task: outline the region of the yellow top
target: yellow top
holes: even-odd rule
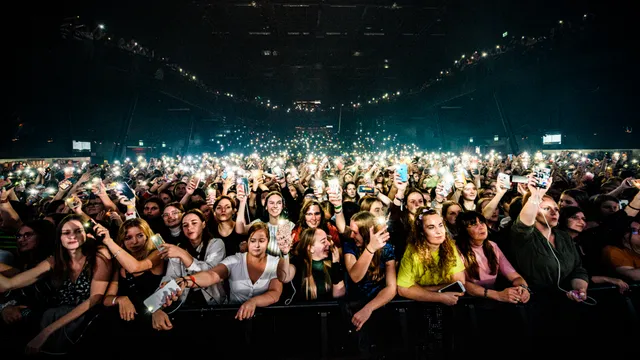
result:
[[[423,266],[414,246],[409,245],[406,249],[400,265],[397,281],[397,285],[401,287],[408,288],[416,284],[422,286],[431,286],[435,285],[448,284],[452,276],[457,273],[465,271],[465,267],[462,259],[457,250],[455,250],[456,262],[455,266],[448,271],[444,278],[440,272],[436,273],[430,272]],[[437,263],[439,259],[438,251],[431,253],[431,259]]]

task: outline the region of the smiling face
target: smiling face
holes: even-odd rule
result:
[[[228,221],[232,219],[233,212],[233,208],[230,199],[221,199],[216,206],[214,215],[218,222],[223,222]]]
[[[282,198],[278,195],[271,195],[266,202],[266,206],[267,212],[268,212],[270,217],[277,218],[281,215],[283,208],[283,202]]]
[[[181,225],[180,224],[182,215],[182,212],[177,208],[172,206],[168,206],[170,207],[165,208],[163,214],[163,219],[166,226],[170,228],[174,228]]]
[[[128,228],[124,238],[124,245],[127,250],[131,253],[135,253],[145,249],[146,245],[147,237],[139,227],[135,226]]]
[[[314,205],[309,206],[307,210],[304,215],[305,217],[305,221],[308,227],[315,228],[317,228],[320,224],[321,223],[322,211],[319,206],[314,204]]]
[[[77,220],[70,220],[65,223],[62,228],[61,235],[61,243],[64,248],[68,250],[75,250],[79,248],[83,245],[86,240],[86,233],[84,228],[81,222]]]
[[[350,238],[354,240],[354,241],[358,247],[362,247],[364,243],[364,239],[363,238],[359,232],[359,229],[357,225],[354,221],[351,221],[349,227],[351,231],[350,234]]]
[[[252,256],[257,257],[262,257],[266,253],[267,245],[269,241],[269,234],[264,230],[259,230],[250,235],[248,242],[248,251]]]
[[[18,232],[16,237],[17,241],[17,248],[20,253],[24,253],[35,249],[37,245],[37,235],[34,230],[24,225]]]
[[[477,193],[476,186],[472,183],[467,183],[464,187],[462,194],[463,199],[469,201],[474,201],[477,195]]]
[[[329,256],[330,252],[330,247],[331,243],[329,241],[325,232],[318,228],[315,232],[313,245],[309,247],[309,251],[313,260],[319,261],[325,259]]]
[[[586,225],[586,218],[583,212],[579,212],[574,215],[570,217],[567,220],[567,228],[572,231],[579,233],[580,233],[585,229]]]
[[[202,234],[205,227],[205,222],[202,221],[197,215],[193,214],[188,214],[183,217],[182,222],[182,229],[185,236],[190,240],[196,240],[201,238]]]

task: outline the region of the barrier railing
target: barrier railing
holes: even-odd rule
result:
[[[535,337],[532,321],[541,311],[531,313],[538,304],[534,295],[530,304],[506,304],[480,298],[462,297],[456,306],[451,307],[430,303],[421,303],[401,298],[397,298],[382,308],[375,311],[370,321],[376,316],[376,321],[371,323],[367,332],[370,342],[378,353],[386,356],[404,354],[418,357],[441,358],[459,355],[466,350],[469,341],[478,336],[485,336],[487,327],[498,327],[500,321],[506,320],[515,325],[508,328],[522,339],[531,339]],[[356,343],[362,339],[349,324],[349,320],[344,313],[344,302],[316,302],[287,305],[278,305],[257,309],[255,318],[241,323],[233,319],[238,306],[221,306],[202,308],[182,308],[170,316],[182,326],[189,322],[188,328],[202,329],[216,322],[216,328],[242,330],[244,338],[239,341],[237,336],[230,335],[232,340],[249,349],[260,349],[274,342],[278,343],[279,334],[286,334],[288,348],[297,342],[304,343],[308,337],[312,337],[314,346],[298,346],[291,349],[301,358],[317,357],[324,358],[344,357],[346,353],[353,355],[363,350]],[[636,293],[640,293],[640,283],[631,284],[631,291],[622,296],[615,286],[593,286],[588,293],[600,303],[595,306],[574,304],[586,321],[592,321],[589,329],[574,329],[581,331],[601,331],[606,335],[613,335],[612,331],[618,331],[622,334],[637,334],[639,325],[636,308],[639,300]],[[612,330],[610,324],[605,326],[600,323],[603,318],[610,322],[613,317],[616,325]],[[568,305],[573,303],[568,299],[563,299]]]

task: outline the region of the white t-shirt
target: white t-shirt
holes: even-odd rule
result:
[[[238,253],[228,257],[221,261],[227,268],[229,272],[230,296],[230,303],[235,304],[240,304],[255,296],[261,295],[267,291],[271,280],[277,278],[277,267],[279,258],[273,256],[267,255],[267,263],[264,272],[254,284],[250,279],[247,264],[247,253]]]
[[[287,228],[291,232],[295,226],[293,222],[286,220],[283,224],[279,225],[274,225],[267,223],[269,230],[269,242],[267,248],[267,254],[269,255],[278,257],[282,255],[277,242],[276,234],[278,230],[279,226],[283,226]],[[251,223],[252,224],[256,222],[262,222],[258,219]]]

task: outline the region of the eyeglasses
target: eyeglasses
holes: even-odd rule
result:
[[[161,216],[164,218],[166,218],[170,216],[176,217],[174,216],[178,216],[182,213],[179,211],[172,211],[174,212],[165,213]]]
[[[30,238],[35,235],[34,234],[33,232],[26,232],[22,234],[16,234],[16,239],[19,240],[22,238],[26,239],[29,238]]]
[[[319,216],[322,214],[319,212],[315,212],[311,213],[306,213],[305,216]]]

